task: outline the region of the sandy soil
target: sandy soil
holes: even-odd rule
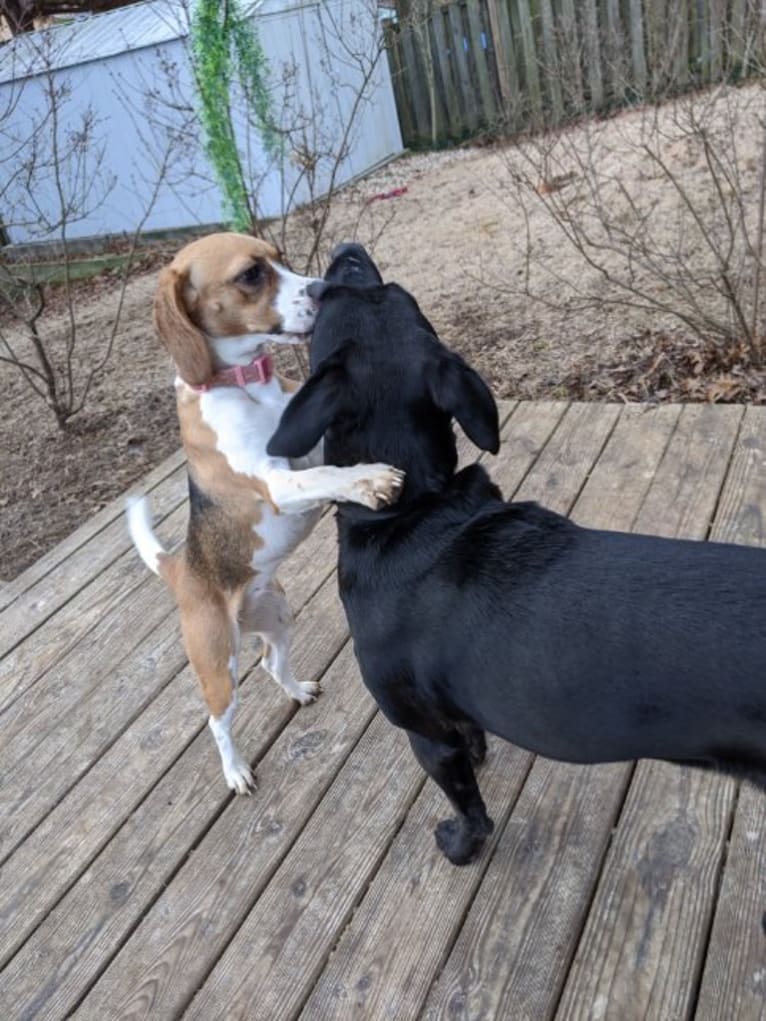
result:
[[[539,149],[515,146],[477,147],[401,158],[345,191],[338,199],[325,237],[324,253],[340,240],[358,239],[370,247],[386,279],[395,279],[413,292],[444,341],[461,352],[487,377],[498,397],[760,400],[764,379],[739,351],[722,357],[720,344],[703,342],[671,316],[611,305],[621,288],[574,251],[548,214],[546,202],[574,212],[588,210],[589,172],[600,179],[604,199],[616,221],[650,223],[657,249],[674,252],[676,267],[701,281],[713,272],[715,257],[682,223],[679,191],[640,148],[648,115],[632,111],[611,120],[571,129],[549,146],[542,164]],[[47,410],[8,366],[0,365],[5,407],[0,435],[0,540],[4,554],[0,579],[9,580],[179,445],[170,363],[153,336],[150,315],[156,268],[130,280],[114,353],[75,429],[61,436]],[[726,94],[726,104],[736,112],[737,138],[726,143],[736,149],[738,176],[731,186],[755,216],[761,141],[756,119],[765,109],[764,93],[755,86]],[[694,195],[715,198],[704,155],[665,111],[661,114],[662,156],[673,177]],[[78,290],[79,349],[85,364],[101,349],[115,315],[116,284],[102,280]],[[611,252],[606,255],[606,269],[617,280],[625,271],[662,298],[669,282],[653,284],[642,266],[625,269]],[[287,253],[298,270],[306,242],[299,219],[289,227]],[[55,339],[62,325],[60,308],[46,320],[46,334]],[[713,286],[705,291],[711,314],[726,317]],[[728,120],[716,126],[725,142]],[[626,211],[624,192],[636,197]]]

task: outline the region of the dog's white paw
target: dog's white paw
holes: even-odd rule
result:
[[[223,764],[224,776],[228,787],[241,795],[250,795],[257,787],[255,779],[251,769],[247,763],[238,756],[230,762]]]
[[[321,692],[321,687],[318,682],[310,681],[304,682],[296,682],[296,689],[291,693],[293,698],[303,706],[307,705],[314,701]]]
[[[405,473],[400,470],[389,465],[381,464],[373,464],[363,466],[364,475],[354,483],[352,499],[374,510],[392,504],[399,498],[405,479]]]

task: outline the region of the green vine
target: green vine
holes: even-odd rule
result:
[[[250,231],[253,218],[231,115],[231,92],[236,60],[236,77],[249,105],[267,153],[273,157],[281,153],[281,138],[271,110],[271,99],[268,89],[268,63],[260,43],[255,25],[240,13],[237,0],[197,0],[191,24],[191,54],[199,102],[199,113],[205,151],[213,166],[224,197],[225,214],[230,225],[235,230]]]

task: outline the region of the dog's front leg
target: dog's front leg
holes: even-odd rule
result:
[[[330,501],[359,503],[375,510],[394,502],[400,494],[405,474],[390,465],[375,463],[340,468],[332,466],[323,466],[294,471],[288,468],[269,467],[264,480],[268,489],[270,502],[278,511],[286,513],[302,513],[317,506]]]
[[[489,818],[476,781],[468,745],[462,735],[455,731],[439,742],[408,730],[408,736],[414,753],[420,764],[443,791],[457,813],[455,818],[444,820],[438,824],[434,832],[437,845],[451,862],[456,865],[468,864],[477,857],[488,835],[494,827],[493,821]]]

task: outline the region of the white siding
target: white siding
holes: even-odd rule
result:
[[[167,16],[168,0],[136,6],[64,27],[80,30],[57,37],[53,78],[57,85],[67,84],[72,92],[62,107],[69,124],[76,128],[81,113],[90,104],[98,122],[95,134],[101,140],[103,152],[94,150],[85,176],[90,201],[99,206],[67,229],[69,238],[132,233],[143,215],[155,175],[151,159],[163,148],[164,136],[150,133],[137,99],[149,85],[163,92],[165,78],[159,73],[160,61],[173,61],[179,66],[184,103],[195,103],[184,42]],[[282,69],[294,62],[298,73],[289,110],[277,101],[276,110],[285,123],[295,123],[296,110],[302,111],[310,132],[319,132],[336,148],[357,92],[359,71],[335,43],[328,61],[318,40],[329,13],[341,23],[344,43],[349,45],[360,28],[354,14],[355,0],[324,0],[322,18],[317,2],[287,4],[272,0],[260,7],[257,19],[260,38],[275,78],[279,79]],[[224,217],[219,192],[197,137],[177,157],[143,230],[177,228],[221,222]],[[343,162],[334,184],[341,184],[400,151],[402,144],[385,56],[377,64],[371,101],[357,115],[349,155]],[[58,232],[30,223],[14,222],[12,211],[30,205],[25,196],[27,185],[37,205],[53,220],[58,204],[52,174],[39,174],[29,182],[19,177],[0,199],[0,215],[12,243],[55,239]],[[6,52],[0,63],[0,108],[20,139],[44,107],[45,75],[19,77],[20,56],[15,60],[16,80],[1,82],[11,59]],[[275,167],[260,183],[257,202],[262,216],[276,216],[282,211],[283,184]],[[250,154],[257,179],[269,168],[259,137],[248,130],[243,116],[234,116],[242,145]],[[320,166],[317,183],[320,191],[329,187],[329,165]],[[289,189],[297,172],[288,160],[286,185]],[[181,123],[182,117],[163,111],[170,125]],[[114,187],[99,205],[105,183],[114,180]],[[163,18],[147,23],[147,15],[163,9]],[[300,202],[309,197],[305,185],[295,195]],[[115,37],[123,39],[120,51],[115,53]],[[131,23],[120,17],[130,12],[134,12]],[[109,18],[115,18],[113,31],[109,31]],[[150,153],[142,140],[150,138]]]

